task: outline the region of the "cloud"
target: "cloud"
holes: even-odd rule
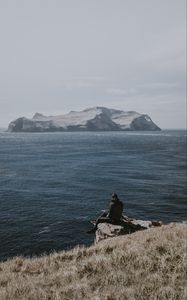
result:
[[[136,85],[133,87],[125,88],[121,87],[117,87],[107,88],[105,90],[106,93],[111,96],[122,97],[130,98],[136,96],[136,98],[144,96],[146,97],[149,96],[169,94],[175,92],[180,89],[181,91],[181,85],[177,82],[144,82],[146,83]]]
[[[105,80],[104,77],[99,77],[100,76],[96,77],[76,77],[69,79],[67,79],[62,81],[62,87],[69,90],[78,89],[91,88],[100,86],[103,81]]]
[[[158,89],[171,88],[175,88],[179,86],[179,83],[167,82],[152,82],[150,83],[146,83],[139,85],[139,88],[152,89]]]
[[[130,93],[128,91],[122,88],[107,88],[106,90],[106,94],[107,93],[111,95],[120,96],[126,96]]]

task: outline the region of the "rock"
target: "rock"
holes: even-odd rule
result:
[[[120,225],[115,225],[108,223],[99,223],[97,227],[97,229],[95,233],[95,242],[96,244],[101,241],[108,238],[116,237],[122,235],[130,234],[137,231],[142,230],[144,230],[153,227],[161,226],[163,222],[159,221],[147,221],[131,219],[131,221],[122,222],[122,224]]]
[[[136,225],[140,225],[140,226],[145,228],[146,229],[153,227],[160,226],[162,225],[162,222],[160,221],[151,221],[135,220],[130,221],[132,222],[132,224]]]
[[[98,224],[98,227],[95,234],[95,243],[97,243],[104,239],[113,237],[125,234],[124,229],[122,226],[118,225],[114,225],[107,223],[102,223]]]
[[[37,113],[31,119],[23,117],[17,119],[13,121],[9,124],[8,131],[13,132],[44,132],[67,131],[125,131],[148,130],[154,131],[160,129],[151,119],[148,115],[143,114],[133,111],[129,111],[125,112],[120,110],[113,109],[109,109],[104,107],[94,107],[78,112],[72,111],[68,114],[56,116],[44,116],[43,114]]]

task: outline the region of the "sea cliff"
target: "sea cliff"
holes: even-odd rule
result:
[[[116,299],[130,300],[167,299],[174,300],[178,299],[182,300],[186,299],[185,289],[186,255],[186,223],[173,223],[159,227],[136,232],[132,234],[112,238],[104,240],[95,245],[88,248],[82,247],[77,247],[72,250],[55,253],[45,256],[29,259],[30,258],[17,257],[0,264],[0,300],[42,300],[46,299],[55,300],[59,299],[94,300],[109,300]]]

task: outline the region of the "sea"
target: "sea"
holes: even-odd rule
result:
[[[72,248],[77,245],[89,245],[93,243],[94,236],[86,233],[92,227],[90,220],[96,219],[100,215],[101,211],[108,208],[112,192],[116,192],[124,204],[124,214],[130,217],[145,220],[160,220],[165,223],[187,220],[186,184],[187,179],[186,130],[163,130],[156,132],[87,132],[31,133],[16,133],[0,132],[0,260],[3,261],[16,255],[29,256],[41,255]]]

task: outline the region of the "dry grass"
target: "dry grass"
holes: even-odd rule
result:
[[[88,248],[76,248],[71,251],[56,253],[50,255],[32,259],[27,259],[19,257],[0,264],[0,300],[15,300],[19,299],[26,300],[72,300],[95,299],[118,300],[132,299],[143,300],[161,300],[166,299],[181,300],[186,299],[185,294],[185,280],[186,262],[185,258],[186,250],[186,223],[174,223],[169,225],[135,233],[131,235],[106,240],[95,246]]]

